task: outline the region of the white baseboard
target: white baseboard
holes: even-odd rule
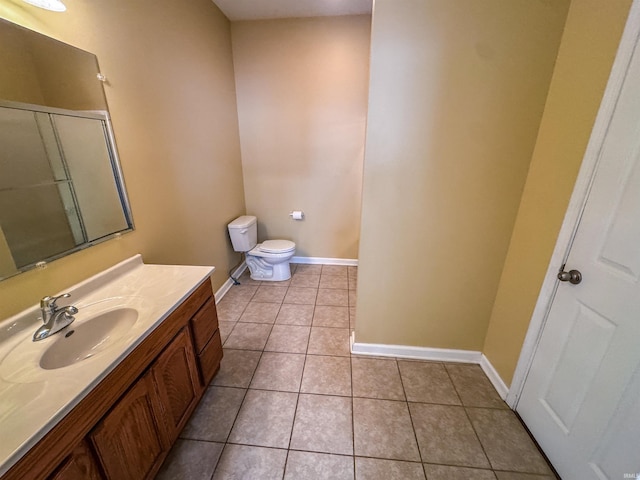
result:
[[[318,264],[335,265],[358,266],[358,259],[327,258],[319,257],[307,257],[293,256],[289,263],[304,264]]]
[[[224,284],[216,291],[214,297],[217,305],[224,296],[234,284],[233,280],[229,277]],[[237,278],[245,271],[247,267],[246,262],[243,261],[238,268],[234,271],[233,276]]]
[[[502,399],[505,401],[509,392],[509,389],[500,376],[497,371],[490,362],[486,356],[482,354],[480,362],[480,366]]]
[[[361,343],[355,342],[355,335],[353,331],[350,338],[351,346],[351,353],[360,355],[383,356],[414,359],[447,362],[470,363],[479,365],[482,369],[502,399],[505,400],[509,391],[508,388],[486,356],[478,351],[433,348],[398,345],[379,344]]]
[[[482,353],[478,351],[459,350],[399,345],[360,343],[352,341],[351,350],[353,354],[394,357],[447,362],[456,362],[480,364]]]

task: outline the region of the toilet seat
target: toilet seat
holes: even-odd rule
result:
[[[286,240],[266,240],[261,244],[257,246],[260,251],[265,253],[280,254],[287,253],[295,250],[296,246],[294,242]]]

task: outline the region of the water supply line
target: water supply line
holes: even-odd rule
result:
[[[244,256],[244,252],[241,252],[240,259],[240,261],[234,266],[229,270],[229,277],[233,282],[234,285],[240,285],[241,283],[233,276],[233,272],[243,263],[245,257]]]

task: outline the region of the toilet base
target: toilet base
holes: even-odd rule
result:
[[[278,263],[272,264],[260,257],[253,256],[246,254],[246,262],[250,272],[251,279],[258,281],[283,281],[291,278],[291,274],[290,265],[288,260]]]

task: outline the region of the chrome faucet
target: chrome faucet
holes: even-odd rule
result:
[[[70,294],[66,293],[56,297],[46,296],[40,300],[41,316],[44,324],[37,329],[33,336],[33,341],[40,341],[56,333],[70,324],[75,320],[74,315],[78,313],[78,309],[74,306],[58,307],[55,303],[61,298],[69,298]]]

